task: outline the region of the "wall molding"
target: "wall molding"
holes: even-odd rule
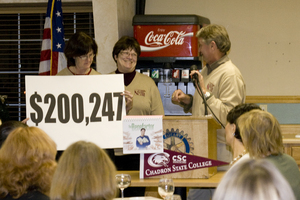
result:
[[[246,96],[246,103],[300,103],[300,96]]]
[[[300,124],[282,124],[280,125],[283,136],[285,134],[300,134]]]

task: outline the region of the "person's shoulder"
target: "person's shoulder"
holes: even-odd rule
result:
[[[57,76],[66,75],[73,75],[67,67],[63,69],[56,74]]]
[[[236,65],[230,60],[232,59],[230,59],[225,62],[220,65],[223,66],[227,68],[229,70],[233,70],[238,69]]]
[[[269,160],[275,163],[276,164],[280,164],[285,163],[287,162],[291,164],[294,163],[296,166],[297,164],[295,160],[292,156],[288,155],[289,154],[281,153],[283,154],[273,155],[267,157],[265,157]]]
[[[137,79],[138,78],[139,78],[147,80],[152,80],[152,81],[154,80],[150,77],[146,75],[139,72],[136,72]]]
[[[101,75],[101,73],[93,69],[92,70],[90,74],[91,75]]]
[[[229,59],[229,60],[220,65],[217,69],[219,70],[214,70],[217,74],[217,71],[219,71],[219,73],[221,73],[226,76],[242,76],[241,72],[240,71],[234,63]]]
[[[46,195],[38,191],[35,191],[32,193],[34,198],[36,199],[43,200],[50,200],[50,198]]]
[[[154,80],[150,77],[144,74],[137,72],[136,73],[136,78],[137,80],[141,80],[144,82],[142,83],[151,84],[155,84]]]
[[[281,154],[280,154],[283,158],[292,162],[295,162],[296,163],[295,159],[291,156],[285,153]]]
[[[20,200],[28,200],[26,199],[35,200],[50,200],[50,198],[46,195],[38,191],[30,191],[26,193],[19,198],[17,199]],[[14,199],[12,198],[3,198],[6,199]]]

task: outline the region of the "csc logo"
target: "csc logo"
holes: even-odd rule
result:
[[[152,154],[148,159],[148,164],[153,167],[160,167],[164,166],[165,166],[165,168],[170,161],[170,157],[169,159],[170,155],[168,153],[162,152],[164,153],[160,153]]]
[[[177,161],[181,162],[180,161],[186,162],[186,156],[179,155],[176,155],[172,156],[173,163],[174,162],[179,162]]]

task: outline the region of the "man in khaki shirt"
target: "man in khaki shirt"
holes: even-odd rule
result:
[[[197,32],[196,37],[198,37],[200,55],[202,56],[203,60],[206,64],[203,68],[201,72],[195,70],[191,72],[190,76],[197,74],[200,85],[207,103],[218,119],[223,127],[217,131],[217,149],[218,159],[229,163],[232,159],[232,153],[230,147],[226,145],[225,134],[224,128],[227,123],[226,118],[229,111],[237,105],[245,102],[246,92],[246,87],[242,76],[239,70],[231,61],[227,55],[227,53],[230,49],[231,43],[226,29],[222,26],[212,24],[202,28]],[[193,116],[204,116],[204,106],[202,98],[196,88],[195,95],[186,94],[180,90],[176,90],[172,95],[172,102],[181,104],[186,112],[192,112]],[[198,190],[190,189],[188,197],[189,200],[194,199],[210,199],[206,196],[211,196],[211,190],[209,195],[203,195],[195,191],[202,192],[205,190]],[[229,167],[225,166],[226,167],[219,167],[218,170],[225,170]],[[211,114],[210,109],[208,109],[208,114]]]

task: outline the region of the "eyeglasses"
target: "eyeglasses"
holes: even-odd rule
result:
[[[79,56],[79,58],[83,60],[88,60],[86,59],[92,58],[93,59],[95,55],[96,54],[91,54],[87,55]]]
[[[127,51],[121,51],[123,52],[119,52],[124,56],[127,57],[131,56],[131,57],[136,59],[137,58],[137,54],[135,53],[131,53]]]

